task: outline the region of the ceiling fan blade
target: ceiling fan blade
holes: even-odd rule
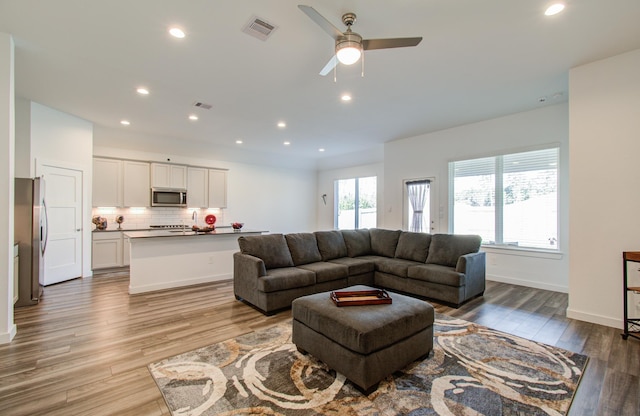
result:
[[[302,11],[309,17],[334,39],[340,36],[343,36],[343,33],[313,8],[309,6],[303,5],[298,5],[298,8]]]
[[[414,38],[398,38],[376,39],[364,39],[362,42],[363,48],[364,50],[385,49],[391,48],[406,47],[417,46],[421,41],[423,37],[416,37]]]
[[[319,74],[323,76],[325,76],[329,73],[337,66],[338,62],[337,56],[335,54],[320,72]]]

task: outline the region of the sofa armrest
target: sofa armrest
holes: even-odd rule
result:
[[[233,272],[234,282],[234,292],[236,296],[254,302],[257,290],[257,283],[259,278],[266,275],[266,269],[263,260],[257,257],[246,254],[242,254],[240,251],[233,254],[234,264],[234,268]]]
[[[485,288],[486,266],[486,254],[483,252],[476,252],[460,256],[457,262],[456,269],[457,272],[465,274],[466,289],[465,299],[484,293]]]

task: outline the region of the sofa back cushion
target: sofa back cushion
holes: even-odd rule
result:
[[[318,248],[323,261],[326,261],[347,256],[347,250],[343,236],[341,232],[335,230],[333,231],[318,231],[314,233],[316,238]]]
[[[314,234],[310,233],[294,233],[290,234],[286,234],[285,239],[289,249],[294,265],[302,265],[321,261],[322,259]]]
[[[281,234],[267,234],[269,235],[249,236],[242,236],[238,238],[238,243],[242,253],[254,256],[262,259],[265,265],[266,269],[269,269],[294,266],[292,258],[284,236]]]
[[[368,229],[361,229],[359,230],[345,230],[341,231],[347,248],[347,255],[350,257],[354,257],[371,254],[371,243],[369,231]]]
[[[425,263],[427,259],[432,236],[426,233],[410,232],[402,232],[400,235],[395,253],[395,257],[397,258],[416,261],[418,262]]]
[[[369,230],[372,254],[392,258],[394,257],[401,232],[400,230],[389,230],[373,228]]]
[[[432,263],[451,267],[455,267],[460,256],[471,253],[478,252],[481,244],[481,237],[478,235],[463,235],[441,234],[434,234],[432,238],[426,263]]]

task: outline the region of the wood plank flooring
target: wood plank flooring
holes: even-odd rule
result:
[[[0,346],[0,415],[169,415],[168,410],[146,367],[149,363],[290,319],[290,310],[268,318],[235,299],[231,281],[129,296],[127,271],[99,275],[46,287],[43,301],[37,306],[16,309],[15,320],[19,330],[12,343]],[[640,340],[621,340],[620,330],[565,318],[567,295],[559,293],[493,282],[488,282],[485,296],[455,309],[433,303],[438,312],[471,321],[520,336],[588,355],[591,359],[575,398],[569,415],[640,415]]]

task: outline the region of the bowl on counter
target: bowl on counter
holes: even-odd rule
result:
[[[241,230],[244,224],[245,223],[234,222],[232,224],[231,222],[231,226],[235,232]]]

